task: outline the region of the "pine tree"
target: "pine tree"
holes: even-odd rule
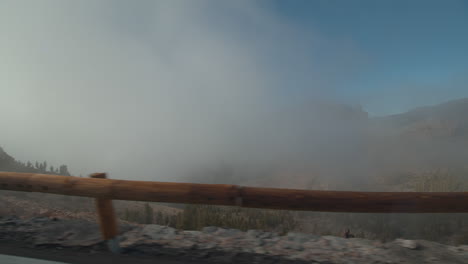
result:
[[[70,176],[70,172],[69,174],[68,169],[66,165],[61,165],[59,169],[59,174],[62,175],[66,176]]]

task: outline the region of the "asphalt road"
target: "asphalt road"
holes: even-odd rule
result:
[[[159,256],[138,256],[118,255],[107,252],[93,252],[68,249],[45,249],[31,248],[19,242],[5,241],[0,240],[0,263],[5,264],[58,264],[57,262],[72,264],[120,264],[129,263],[144,264],[148,263],[169,264],[201,264],[202,262],[183,260],[177,260],[177,257]],[[15,256],[24,257],[21,259],[15,258],[11,256]],[[41,262],[41,260],[54,261],[52,262]]]
[[[60,262],[56,262],[45,260],[41,260],[37,259],[20,257],[16,256],[6,255],[1,255],[0,253],[0,263],[5,264],[65,264],[67,263]]]

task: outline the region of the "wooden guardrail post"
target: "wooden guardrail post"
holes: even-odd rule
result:
[[[100,228],[103,239],[107,241],[107,244],[110,251],[114,253],[120,253],[120,248],[118,240],[117,241],[118,229],[117,222],[113,206],[111,199],[103,198],[96,198],[95,201],[98,216],[99,220]],[[94,173],[90,175],[91,178],[106,179],[106,173]]]

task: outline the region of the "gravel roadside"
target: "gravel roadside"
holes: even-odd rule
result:
[[[96,223],[77,219],[67,219],[33,218],[25,220],[13,217],[0,219],[0,239],[3,244],[13,241],[26,246],[30,249],[46,251],[54,250],[58,252],[73,252],[84,255],[88,258],[93,258],[102,254],[110,259],[130,257],[147,258],[164,258],[168,261],[186,261],[184,263],[302,263],[429,263],[468,264],[468,245],[450,246],[428,241],[398,239],[389,243],[356,238],[348,239],[330,236],[318,236],[301,233],[292,233],[282,236],[275,233],[252,230],[245,232],[234,229],[227,229],[216,227],[206,227],[201,231],[182,231],[160,225],[135,225],[124,223],[120,225],[121,234],[119,238],[122,251],[122,255],[113,255],[107,252],[100,238],[99,228]],[[120,262],[111,261],[116,264]]]

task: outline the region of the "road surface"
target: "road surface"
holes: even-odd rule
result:
[[[0,240],[0,263],[3,264],[84,264],[126,264],[130,263],[143,264],[151,263],[166,264],[202,264],[202,262],[198,262],[185,260],[178,260],[177,257],[159,256],[138,256],[118,255],[107,252],[93,252],[68,249],[41,249],[29,247],[19,242]]]
[[[66,264],[62,262],[57,262],[45,260],[41,260],[32,258],[27,258],[15,256],[7,255],[0,255],[0,263],[5,264]]]

